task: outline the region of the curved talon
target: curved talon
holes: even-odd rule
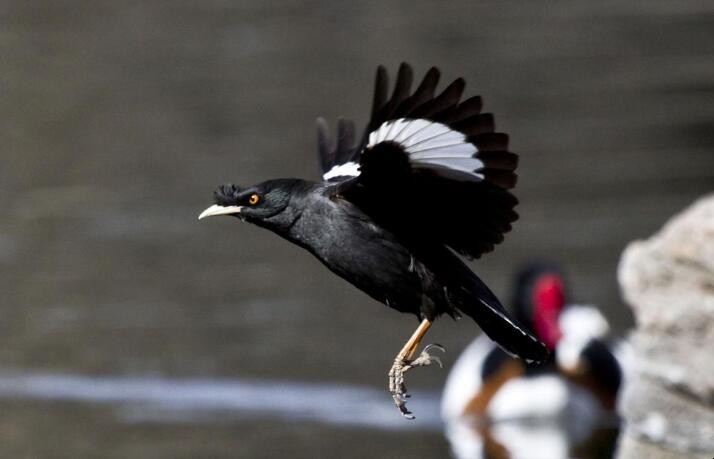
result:
[[[402,415],[407,419],[411,420],[415,419],[415,417],[412,413],[412,412],[407,409],[406,409],[405,405],[403,405],[398,407]]]
[[[429,349],[434,348],[435,348],[445,353],[446,353],[446,349],[444,347],[437,343],[432,343],[427,345],[426,345],[424,349],[423,348],[422,353],[427,352],[428,352]]]

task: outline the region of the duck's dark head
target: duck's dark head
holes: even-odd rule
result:
[[[566,304],[566,287],[563,273],[556,265],[549,263],[537,263],[527,266],[519,272],[516,282],[514,305],[516,318],[534,331],[538,337],[550,350],[554,350],[562,335],[559,323],[560,315]]]
[[[288,220],[292,221],[293,215],[284,215],[295,193],[303,190],[299,185],[303,181],[296,179],[277,179],[268,181],[252,186],[243,188],[232,184],[222,185],[214,193],[214,204],[203,211],[199,216],[199,220],[207,217],[220,215],[231,216],[263,226],[276,228],[284,225]]]

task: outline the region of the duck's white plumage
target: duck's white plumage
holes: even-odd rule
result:
[[[597,339],[605,337],[609,331],[609,325],[607,321],[600,311],[594,307],[583,305],[572,305],[563,310],[559,318],[559,324],[562,331],[563,335],[558,344],[556,355],[558,365],[562,368],[568,369],[572,369],[576,368],[583,350],[592,339]]]
[[[481,335],[466,347],[454,364],[446,380],[441,403],[441,417],[446,421],[457,418],[462,415],[466,405],[470,400],[481,388],[482,382],[480,369],[483,365],[488,354],[493,348],[493,344],[485,335]]]

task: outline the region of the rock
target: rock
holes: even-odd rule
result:
[[[626,383],[620,406],[626,423],[618,454],[619,458],[636,458],[711,457],[714,452],[714,194],[709,194],[670,220],[659,233],[647,240],[632,242],[623,254],[618,271],[619,282],[625,299],[635,314],[636,328],[632,335],[632,367],[627,370]]]

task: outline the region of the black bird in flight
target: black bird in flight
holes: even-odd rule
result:
[[[389,373],[389,389],[396,405],[405,417],[414,418],[406,407],[405,371],[440,361],[429,353],[430,344],[415,358],[419,344],[434,320],[444,313],[456,319],[463,313],[473,318],[487,335],[508,353],[536,363],[549,358],[548,349],[508,314],[491,290],[463,263],[458,254],[471,260],[493,250],[518,217],[514,210],[517,200],[509,191],[516,184],[517,155],[508,151],[508,135],[495,132],[493,114],[481,113],[482,99],[477,96],[460,101],[466,83],[460,77],[435,96],[440,72],[432,67],[412,93],[413,68],[404,63],[400,66],[393,91],[389,97],[386,68],[378,66],[370,121],[362,137],[356,141],[354,123],[339,119],[336,142],[331,142],[325,120],[318,119],[318,149],[323,181],[316,182],[293,178],[271,180],[246,188],[228,184],[215,191],[215,203],[198,216],[231,215],[265,228],[302,247],[318,258],[326,267],[378,301],[401,312],[412,313],[422,322],[397,356]]]

